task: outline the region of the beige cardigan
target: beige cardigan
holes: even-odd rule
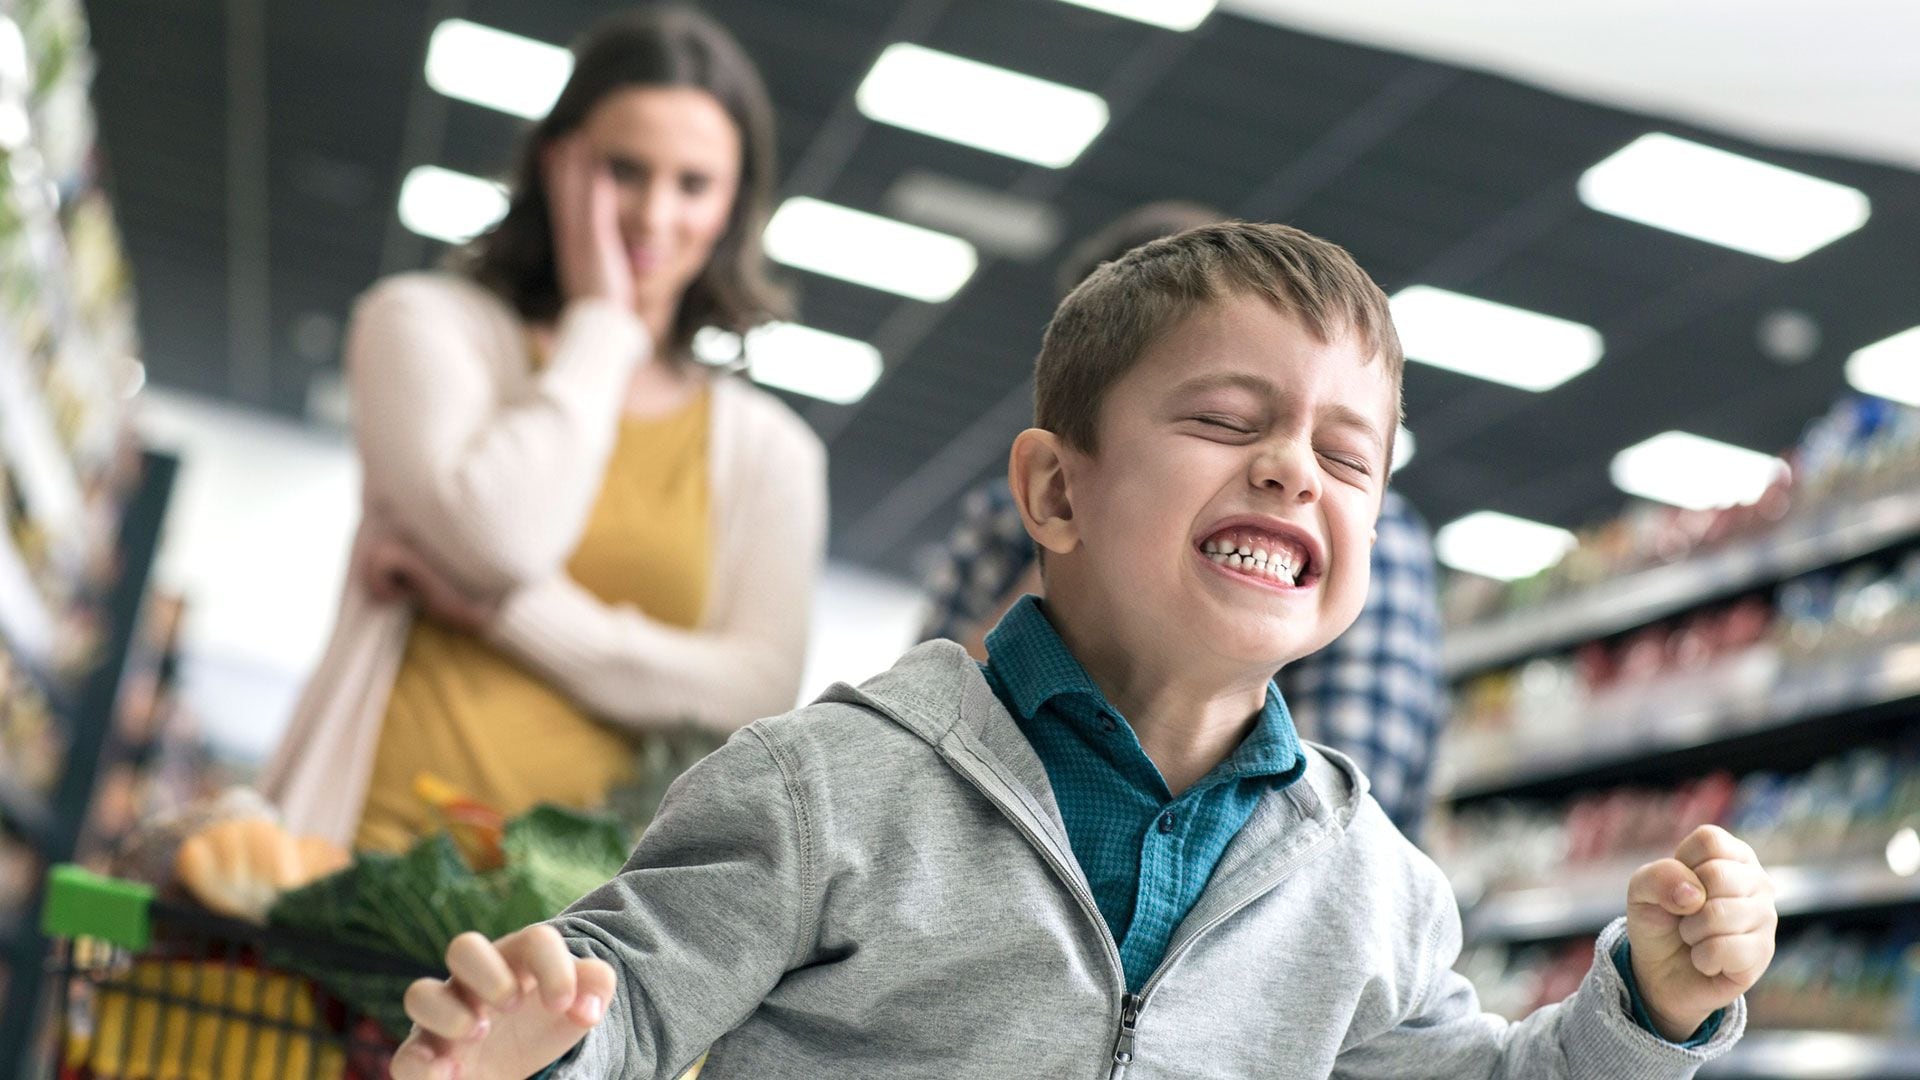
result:
[[[689,719],[725,731],[793,707],[802,675],[810,603],[825,544],[825,454],[815,434],[776,398],[732,376],[714,378],[710,434],[713,573],[700,626],[690,631],[656,622],[630,606],[609,606],[567,578],[563,568],[585,527],[613,447],[628,377],[649,348],[646,330],[633,314],[604,301],[571,303],[560,321],[548,365],[530,371],[524,325],[501,299],[462,277],[415,273],[386,280],[369,291],[356,306],[345,351],[363,478],[363,518],[390,521],[421,545],[439,567],[475,592],[505,592],[491,640],[609,723],[642,727]],[[295,831],[350,843],[365,801],[380,729],[413,617],[411,604],[376,602],[350,572],[332,638],[260,783]],[[370,531],[363,519],[355,552]]]

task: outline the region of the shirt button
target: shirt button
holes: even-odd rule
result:
[[[1158,822],[1159,830],[1163,833],[1171,833],[1174,829],[1176,825],[1176,815],[1171,812],[1162,815]]]
[[[1112,717],[1108,716],[1102,718],[1101,725],[1103,730],[1108,733],[1116,732],[1119,724]]]

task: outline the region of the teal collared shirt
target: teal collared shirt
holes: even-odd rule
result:
[[[1303,774],[1306,762],[1282,697],[1271,683],[1253,730],[1226,760],[1176,798],[1130,727],[1067,648],[1033,596],[1021,599],[986,638],[989,659],[982,669],[991,687],[1026,735],[1046,769],[1075,856],[1090,884],[1098,907],[1118,946],[1129,990],[1139,991],[1163,959],[1174,932],[1198,899],[1225,850],[1265,793],[1291,784]]]

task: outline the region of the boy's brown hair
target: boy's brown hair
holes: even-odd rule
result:
[[[1387,366],[1398,414],[1404,358],[1385,294],[1341,247],[1286,225],[1231,221],[1207,225],[1147,243],[1096,269],[1063,300],[1046,330],[1035,370],[1035,426],[1053,432],[1082,453],[1096,452],[1098,416],[1107,392],[1136,364],[1154,339],[1202,305],[1236,294],[1258,295],[1301,320],[1322,341],[1350,333]]]

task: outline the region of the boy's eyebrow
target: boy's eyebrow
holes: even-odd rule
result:
[[[1327,408],[1326,413],[1333,422],[1342,426],[1356,428],[1362,431],[1372,439],[1378,449],[1384,450],[1386,444],[1385,435],[1374,421],[1362,413],[1345,405],[1335,405]]]
[[[1174,393],[1184,395],[1222,389],[1241,389],[1266,398],[1278,398],[1278,390],[1272,382],[1260,376],[1246,372],[1216,372],[1196,376],[1178,385]]]
[[[1241,389],[1272,400],[1281,396],[1277,387],[1270,381],[1260,376],[1245,372],[1217,372],[1196,376],[1176,386],[1174,393],[1181,396],[1221,389]],[[1384,450],[1386,443],[1385,435],[1376,422],[1361,412],[1345,405],[1334,405],[1326,408],[1325,413],[1331,421],[1341,426],[1358,429],[1371,438],[1378,449]]]

